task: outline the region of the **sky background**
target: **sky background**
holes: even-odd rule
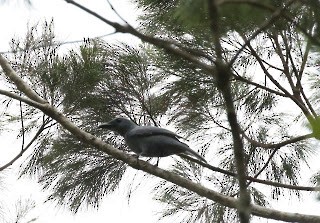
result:
[[[128,203],[126,195],[127,191],[127,182],[121,182],[120,189],[113,194],[106,197],[102,203],[98,211],[94,210],[81,210],[75,215],[61,207],[57,207],[52,203],[42,204],[48,192],[41,192],[41,187],[36,183],[36,179],[23,178],[18,180],[16,172],[20,164],[27,156],[24,156],[8,170],[1,172],[6,177],[3,179],[5,187],[1,189],[0,200],[5,208],[2,215],[9,220],[16,214],[15,209],[15,203],[19,198],[26,199],[30,198],[36,201],[36,207],[28,216],[27,221],[34,217],[38,217],[37,222],[45,223],[62,222],[78,223],[91,222],[139,222],[146,223],[157,222],[157,218],[156,214],[160,207],[159,205],[152,201],[151,189],[153,185],[151,181],[139,180],[144,183],[138,187]],[[55,31],[58,39],[63,42],[67,42],[100,36],[111,33],[115,30],[94,17],[62,0],[32,0],[32,6],[27,5],[21,0],[10,1],[6,0],[11,3],[2,3],[0,6],[0,52],[4,52],[9,51],[9,43],[12,37],[24,37],[28,26],[34,25],[36,22],[54,19]],[[286,198],[281,198],[279,202],[272,202],[273,208],[284,211],[289,211],[310,214],[320,214],[320,202],[316,202],[315,197],[304,191],[303,202],[298,202],[295,200],[290,201]],[[1,140],[0,153],[0,166],[12,159],[15,155],[19,153],[20,147],[19,141],[14,135],[9,132],[5,132],[0,135]],[[137,25],[136,19],[139,12],[127,1],[121,0],[113,0],[113,5],[121,16],[133,26]],[[122,22],[110,8],[106,0],[102,0],[86,1],[77,1],[87,6],[96,12],[113,21]],[[125,41],[131,43],[138,43],[134,37],[123,34],[117,34],[103,38],[108,41]],[[318,169],[316,159],[311,166],[312,170],[307,170],[301,185],[306,185],[311,173]],[[131,179],[137,171],[133,170],[126,173],[125,179]],[[70,44],[64,46],[71,49],[74,45]]]

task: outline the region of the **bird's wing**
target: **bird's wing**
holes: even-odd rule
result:
[[[129,131],[130,136],[146,136],[161,135],[165,135],[171,137],[178,138],[182,138],[182,137],[173,132],[169,130],[152,126],[139,126]]]

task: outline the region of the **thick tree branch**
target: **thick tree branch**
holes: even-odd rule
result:
[[[25,95],[34,101],[38,103],[47,103],[47,101],[42,98],[33,90],[24,82],[22,78],[17,75],[8,62],[0,53],[0,64],[7,77],[12,81],[13,81],[19,91],[23,92]]]
[[[199,195],[231,208],[237,208],[238,204],[237,199],[226,196],[200,185],[173,173],[159,168],[146,162],[141,160],[137,161],[136,157],[133,157],[105,143],[98,138],[80,129],[75,125],[56,109],[48,104],[43,104],[41,110],[46,114],[54,119],[67,130],[84,143],[88,143],[116,158],[123,161],[135,169],[139,169],[148,173],[159,177],[196,193]],[[273,219],[291,222],[293,221],[298,222],[320,222],[320,216],[308,215],[304,215],[300,214],[283,212],[255,205],[251,205],[251,211],[254,215]]]
[[[13,96],[12,98],[25,102],[41,110],[45,114],[58,122],[63,127],[84,143],[87,143],[112,156],[117,159],[121,160],[136,169],[142,170],[148,173],[159,177],[191,191],[225,206],[232,208],[237,208],[237,199],[223,195],[219,193],[193,182],[178,175],[162,169],[141,160],[137,161],[136,157],[133,157],[105,143],[100,139],[80,129],[72,122],[54,107],[53,107],[47,103],[38,103],[28,99],[23,98],[10,92],[1,91],[3,94],[9,96]],[[291,222],[293,221],[298,222],[320,222],[320,216],[308,215],[304,215],[300,214],[283,212],[255,205],[251,205],[252,214],[257,216]],[[14,71],[12,75],[16,75]]]
[[[239,183],[240,193],[238,208],[239,218],[241,223],[248,223],[250,219],[251,212],[250,207],[251,200],[249,192],[247,191],[246,180],[246,174],[247,172],[245,162],[245,155],[244,151],[243,142],[241,138],[241,132],[239,124],[238,124],[236,111],[233,102],[233,96],[231,92],[231,88],[230,79],[232,75],[231,67],[224,64],[222,56],[222,47],[220,41],[220,19],[218,6],[216,0],[208,0],[208,10],[211,24],[210,25],[213,35],[213,41],[215,48],[217,58],[216,65],[217,87],[221,92],[223,96],[226,108],[227,116],[230,125],[233,141],[233,148],[236,170],[237,168],[237,178]]]
[[[25,103],[33,107],[40,109],[42,106],[42,104],[32,100],[28,98],[23,97],[14,93],[4,90],[0,89],[0,94],[3,95],[7,96],[11,98]]]
[[[149,36],[142,33],[141,33],[128,24],[124,25],[118,24],[120,23],[113,22],[107,19],[95,12],[72,0],[66,0],[66,2],[72,4],[77,7],[99,19],[106,23],[114,28],[116,32],[133,34],[132,35],[137,37],[143,41],[150,43],[169,52],[179,56],[193,63],[197,66],[202,69],[206,72],[211,74],[215,71],[213,66],[208,64],[208,63],[203,62],[202,57],[198,57],[191,54],[186,50],[184,50],[175,43],[172,41],[165,40],[154,37]]]

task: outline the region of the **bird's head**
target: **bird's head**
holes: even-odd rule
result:
[[[130,120],[126,119],[127,118],[118,117],[106,123],[103,123],[98,126],[98,128],[104,128],[109,130],[114,131],[118,133],[123,136],[130,130],[137,126],[135,123]]]

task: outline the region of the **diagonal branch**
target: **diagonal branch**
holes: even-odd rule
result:
[[[274,90],[265,86],[249,80],[239,75],[233,75],[235,79],[248,84],[248,85],[252,85],[256,87],[264,90],[271,93],[278,95],[282,97],[287,97],[289,96],[279,91]]]
[[[268,159],[265,163],[263,167],[255,174],[253,178],[257,178],[267,167],[278,150],[280,148],[276,148],[278,149],[273,150]],[[250,181],[247,183],[247,187],[248,186],[254,181]]]
[[[315,136],[311,133],[295,137],[278,143],[262,143],[257,141],[250,138],[243,132],[242,134],[245,139],[254,146],[267,149],[276,149],[290,144],[298,142],[304,140],[309,139],[314,137]]]
[[[292,68],[293,70],[297,70],[296,69],[295,65],[291,59],[292,59],[289,46],[287,45],[289,44],[286,38],[286,36],[285,38],[281,32],[281,34],[282,40],[284,44],[286,52],[285,56],[282,50],[282,46],[280,45],[279,38],[277,34],[273,33],[274,34],[270,35],[272,39],[274,42],[273,46],[275,51],[278,55],[281,61],[283,67],[283,71],[282,72],[286,77],[292,91],[295,92],[295,88],[292,77],[291,76],[289,67],[289,63],[287,58],[289,57],[291,62]]]
[[[271,181],[261,179],[255,178],[257,177],[246,176],[246,179],[252,182],[258,183],[271,186],[278,187],[295,190],[308,191],[320,191],[320,187],[304,186],[302,186],[287,184]],[[215,172],[218,172],[229,176],[236,177],[237,177],[237,174],[233,172],[217,167],[211,165],[207,163],[204,163],[200,161],[195,158],[182,154],[179,154],[179,156],[185,159],[187,159],[202,166]]]
[[[7,96],[11,98],[25,103],[33,107],[40,109],[42,106],[42,104],[32,100],[28,98],[23,97],[17,94],[4,90],[0,89],[0,94]]]
[[[17,75],[8,62],[0,53],[0,64],[7,77],[12,81],[13,81],[19,91],[23,92],[25,95],[34,101],[42,104],[47,103],[47,101],[42,98],[33,90],[24,82],[22,78]]]
[[[98,138],[80,129],[76,126],[67,118],[56,109],[48,104],[43,104],[41,110],[46,114],[55,120],[73,135],[83,142],[94,146],[100,150],[112,156],[117,159],[121,160],[129,165],[133,168],[144,171],[148,173],[173,183],[194,192],[201,196],[205,197],[227,207],[233,208],[237,208],[238,200],[214,191],[182,177],[176,174],[159,168],[142,160],[137,161],[136,157],[133,157],[105,143]],[[255,205],[251,205],[251,213],[257,216],[291,222],[320,222],[320,216],[283,212]]]
[[[107,0],[107,2],[110,7],[119,18],[128,25],[130,24],[118,13],[118,12],[114,7],[109,0]]]
[[[186,50],[184,50],[175,43],[172,41],[165,40],[158,38],[149,36],[142,33],[141,33],[128,24],[124,25],[122,25],[116,22],[113,22],[107,19],[95,12],[76,2],[72,0],[64,0],[68,3],[72,4],[77,7],[99,19],[111,26],[115,29],[115,32],[126,33],[132,34],[132,35],[137,37],[143,41],[147,42],[165,50],[169,52],[179,56],[193,63],[197,66],[202,69],[206,72],[211,74],[215,71],[213,66],[208,64],[208,63],[203,62],[202,57],[198,57],[191,54]]]
[[[10,166],[22,156],[31,146],[42,132],[42,131],[46,129],[45,127],[47,123],[46,122],[42,124],[34,136],[26,146],[27,147],[23,147],[19,153],[11,160],[9,162],[2,166],[0,166],[0,172],[9,167]]]
[[[230,61],[229,63],[229,67],[231,67],[238,57],[242,51],[246,48],[248,44],[264,30],[271,25],[279,18],[280,18],[285,10],[296,0],[290,0],[284,7],[280,8],[273,13],[271,17],[262,24],[261,24],[259,29],[254,32],[245,42]]]
[[[184,178],[174,173],[161,169],[142,160],[137,161],[136,157],[131,156],[105,143],[100,139],[90,134],[79,128],[65,116],[54,107],[47,103],[38,103],[28,99],[26,99],[10,92],[2,91],[2,94],[9,96],[10,94],[15,99],[27,102],[30,105],[41,110],[45,114],[58,122],[61,126],[83,142],[91,145],[117,159],[121,160],[137,170],[141,170],[148,173],[173,183],[189,190],[199,195],[207,198],[227,207],[233,208],[237,208],[238,200],[234,198],[227,196]],[[276,210],[256,205],[250,205],[251,213],[257,216],[290,222],[320,222],[320,216],[283,212]]]
[[[253,56],[255,57],[261,68],[270,81],[280,90],[296,104],[301,110],[307,119],[311,122],[313,121],[313,118],[303,102],[303,101],[297,98],[293,95],[288,92],[274,77],[270,74],[259,56],[255,50],[251,45],[252,44],[248,43],[248,47],[249,47],[251,51]],[[246,38],[243,34],[242,37],[243,38],[246,40]]]

